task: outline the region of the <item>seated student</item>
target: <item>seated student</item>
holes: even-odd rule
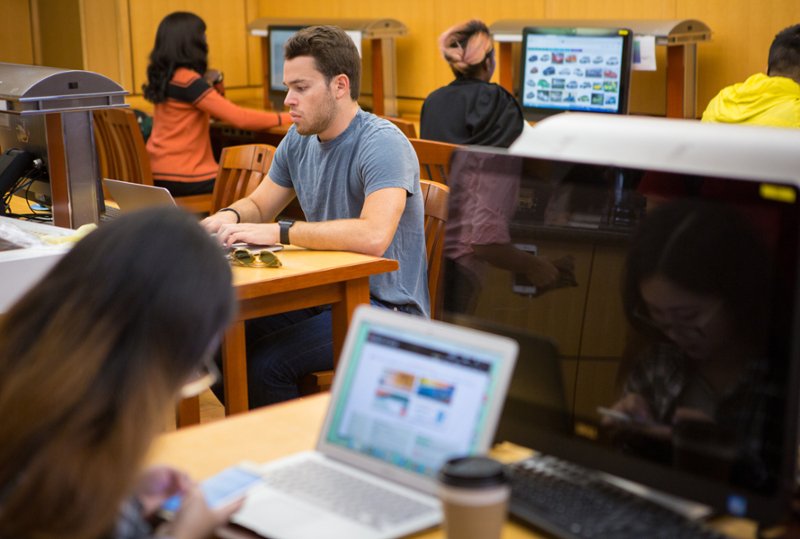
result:
[[[623,303],[629,322],[650,344],[629,368],[621,397],[611,408],[632,418],[628,422],[608,415],[603,420],[618,447],[670,463],[685,465],[680,453],[692,438],[695,449],[705,446],[727,456],[735,482],[760,487],[776,478],[769,475],[776,469],[781,423],[778,401],[782,396],[775,366],[776,351],[787,345],[770,341],[770,327],[775,325],[771,310],[772,298],[780,293],[772,271],[773,257],[762,235],[742,212],[715,201],[686,199],[661,205],[646,218],[631,243],[626,262]]]
[[[416,154],[407,138],[393,124],[361,110],[357,102],[362,65],[354,42],[343,30],[328,25],[302,29],[284,44],[284,82],[288,89],[286,100],[294,125],[277,149],[269,174],[251,195],[205,219],[202,224],[223,243],[290,244],[312,249],[352,251],[399,260],[399,270],[370,277],[370,292],[373,304],[423,316],[429,316],[423,205]],[[249,398],[251,408],[299,396],[295,381],[303,374],[333,368],[331,315],[329,307],[308,309],[254,320],[247,325]],[[272,224],[273,219],[296,195],[308,222],[283,221]]]
[[[491,37],[485,24],[477,19],[451,27],[439,37],[439,49],[457,78],[447,86],[437,89],[426,98],[422,108],[420,122],[420,138],[454,144],[508,147],[521,134],[524,125],[523,112],[515,97],[501,86],[489,82],[495,69],[495,55]]]
[[[203,20],[193,13],[175,12],[164,18],[159,25],[147,72],[148,82],[143,87],[145,98],[155,104],[152,130],[146,146],[149,155],[155,185],[167,188],[175,196],[186,196],[213,192],[218,166],[213,156],[209,131],[209,122],[211,117],[227,121],[240,129],[261,130],[291,122],[289,115],[244,109],[235,105],[222,96],[204,79],[207,69],[208,47],[205,34],[206,26]]]
[[[150,445],[185,384],[194,379],[194,390],[203,389],[196,374],[217,348],[223,331],[233,315],[234,303],[229,266],[217,246],[191,217],[176,209],[157,208],[121,217],[84,238],[0,320],[0,538],[134,539],[153,536],[146,519],[176,492],[184,495],[181,510],[159,533],[176,539],[202,539],[227,520],[241,503],[210,511],[199,488],[185,474],[164,466],[140,469]]]
[[[800,128],[800,25],[795,25],[782,30],[775,38],[771,45],[769,52],[767,75],[759,73],[752,76],[742,83],[725,88],[711,100],[702,117],[702,121]]]

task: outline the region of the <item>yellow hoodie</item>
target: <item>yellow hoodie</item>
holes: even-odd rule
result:
[[[738,123],[768,126],[800,128],[800,85],[791,79],[782,77],[772,77],[762,74],[755,74],[744,82],[727,87],[711,100],[702,117],[702,121],[707,122]]]

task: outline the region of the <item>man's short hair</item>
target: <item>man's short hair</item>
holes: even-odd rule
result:
[[[778,33],[773,41],[769,51],[768,68],[768,74],[772,76],[779,75],[793,77],[800,75],[800,24],[798,24],[787,28]]]
[[[315,61],[316,67],[325,77],[328,84],[336,76],[343,74],[348,77],[350,84],[350,96],[354,102],[358,99],[360,92],[361,62],[355,43],[342,29],[334,26],[313,26],[300,30],[284,43],[284,59],[289,60],[303,56],[311,56]]]

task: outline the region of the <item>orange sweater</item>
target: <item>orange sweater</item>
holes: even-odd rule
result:
[[[241,129],[262,130],[292,121],[288,113],[271,113],[241,108],[229,101],[214,90],[198,73],[186,68],[178,68],[168,86],[166,101],[155,105],[153,117],[153,128],[146,146],[150,157],[153,176],[155,180],[194,182],[210,180],[216,178],[218,166],[213,156],[209,133],[209,122],[211,117],[226,121]]]

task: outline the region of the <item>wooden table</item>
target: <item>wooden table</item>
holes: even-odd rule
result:
[[[314,448],[323,422],[330,398],[329,392],[261,408],[212,423],[181,429],[162,435],[155,440],[148,458],[149,464],[164,463],[186,471],[194,480],[201,480],[243,460],[249,460],[260,463]],[[731,517],[721,517],[714,520],[711,527],[729,536],[742,539],[755,539],[756,527],[752,521]],[[553,536],[538,533],[518,523],[510,521],[505,524],[502,539],[545,539]],[[516,460],[531,453],[511,444],[500,444],[491,451],[490,456],[502,461]],[[224,539],[255,539],[257,535],[232,524],[217,533]],[[443,530],[437,529],[414,535],[415,539],[445,539]],[[776,539],[798,539],[798,529],[794,529],[795,534],[775,535]]]
[[[223,368],[226,415],[244,412],[249,409],[248,401],[245,334],[244,326],[246,320],[289,311],[328,304],[332,304],[334,367],[338,361],[352,314],[357,305],[369,303],[369,276],[397,270],[399,266],[398,261],[348,252],[306,250],[290,246],[277,254],[284,265],[280,268],[233,267],[233,281],[239,304],[236,320],[228,329],[223,342]],[[181,402],[179,422],[181,426],[199,423],[199,401],[195,398]]]
[[[156,439],[148,459],[150,463],[164,463],[188,472],[193,479],[200,480],[242,460],[264,462],[314,448],[322,425],[330,397],[329,393],[325,393],[265,407],[219,421],[178,430],[163,435]],[[509,521],[503,532],[503,539],[545,538],[518,524]],[[259,536],[235,526],[229,526],[217,533],[219,537],[232,538],[255,538]],[[414,535],[421,539],[444,539],[444,531],[438,529]]]

